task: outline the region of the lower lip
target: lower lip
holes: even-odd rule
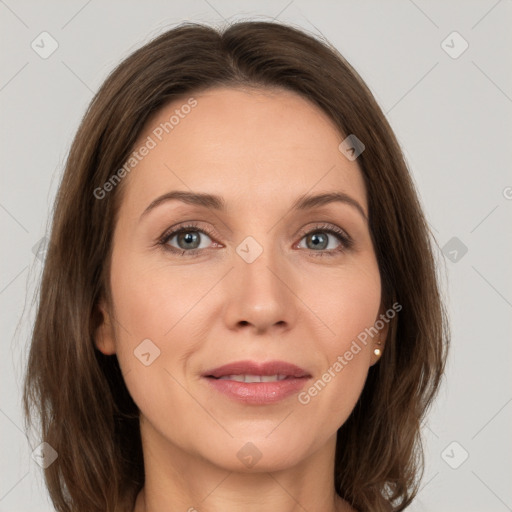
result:
[[[309,377],[295,378],[288,378],[280,381],[248,383],[229,380],[224,380],[207,377],[206,379],[213,388],[231,398],[244,403],[260,405],[274,403],[298,392],[303,388]]]

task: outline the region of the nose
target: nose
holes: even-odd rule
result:
[[[230,273],[224,285],[225,301],[224,320],[229,330],[251,330],[255,335],[275,330],[281,332],[288,330],[295,324],[297,317],[298,298],[295,294],[293,273],[282,256],[264,250],[255,260],[249,263],[241,257],[235,255],[234,267]]]

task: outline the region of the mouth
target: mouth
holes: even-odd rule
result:
[[[252,361],[239,361],[203,372],[202,377],[207,380],[210,387],[234,400],[247,404],[260,405],[274,403],[300,391],[311,377],[307,371],[293,364],[281,361],[272,361],[265,363],[259,363]]]
[[[275,382],[291,378],[294,378],[286,375],[258,375],[242,374],[238,375],[234,374],[235,375],[228,375],[220,377],[215,377],[211,376],[211,378],[214,378],[218,380],[230,380],[240,382],[252,383],[259,382]]]

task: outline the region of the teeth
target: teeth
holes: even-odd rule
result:
[[[284,380],[288,376],[284,375],[261,376],[255,375],[231,375],[227,376],[219,377],[219,380],[231,380],[241,382],[249,383],[270,382],[274,382]]]

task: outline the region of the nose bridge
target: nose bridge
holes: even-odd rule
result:
[[[286,265],[285,256],[280,249],[279,241],[274,238],[274,230],[258,230],[258,234],[246,236],[235,249],[234,268],[230,276],[226,314],[226,321],[230,326],[250,324],[260,331],[270,328],[274,325],[291,325],[296,317],[296,306],[292,292],[293,284],[288,282],[292,273],[286,271]]]

